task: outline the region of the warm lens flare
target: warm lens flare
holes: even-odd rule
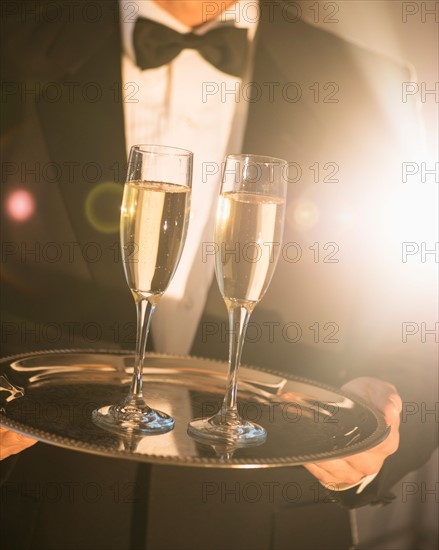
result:
[[[35,208],[35,200],[32,194],[26,190],[22,189],[12,191],[9,195],[6,202],[6,209],[9,217],[18,222],[23,222],[29,219],[34,214]]]

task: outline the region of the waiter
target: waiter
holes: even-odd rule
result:
[[[7,483],[20,487],[95,483],[104,488],[101,501],[89,503],[80,492],[56,504],[30,490],[9,493],[5,528],[11,547],[78,548],[348,548],[352,543],[348,511],[330,500],[354,506],[388,499],[388,489],[406,473],[427,460],[435,441],[427,437],[429,424],[406,426],[398,453],[401,399],[424,400],[426,384],[421,373],[415,385],[410,362],[401,363],[397,352],[386,357],[383,336],[400,313],[395,308],[377,319],[375,308],[384,297],[397,303],[398,293],[388,284],[394,266],[383,259],[382,224],[369,216],[394,193],[393,181],[409,151],[417,122],[410,105],[400,102],[400,83],[410,78],[404,67],[363,50],[299,20],[292,3],[276,2],[171,0],[82,2],[75,9],[66,2],[17,2],[7,7],[4,18],[6,105],[3,185],[7,199],[4,241],[20,245],[8,249],[3,300],[7,354],[50,347],[91,347],[86,326],[99,326],[96,347],[128,347],[133,336],[134,310],[117,253],[118,214],[127,153],[133,143],[159,143],[191,149],[195,154],[191,223],[180,267],[153,319],[152,336],[155,351],[225,357],[226,351],[222,328],[226,314],[212,279],[212,263],[203,246],[211,240],[214,205],[224,154],[240,151],[286,158],[290,163],[290,185],[284,241],[295,246],[283,255],[270,289],[254,316],[255,328],[263,333],[245,348],[244,362],[292,372],[352,390],[382,410],[391,429],[389,438],[375,449],[346,459],[273,472],[242,471],[227,473],[138,465],[73,453],[40,445],[6,461]],[[278,483],[282,486],[295,479],[303,492],[298,507],[268,496],[257,504],[209,499],[201,491],[206,484]],[[9,432],[3,437],[7,455],[28,445]],[[61,327],[54,346],[43,327]],[[108,480],[129,493],[126,499],[116,498]],[[337,488],[315,498],[317,482]],[[57,261],[51,261],[48,244],[55,242]],[[284,328],[300,327],[294,336]],[[95,243],[98,256],[89,256]]]

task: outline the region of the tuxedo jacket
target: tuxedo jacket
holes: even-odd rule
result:
[[[394,382],[406,402],[426,402],[433,382],[425,377],[427,357],[416,357],[417,376],[411,359],[387,351],[385,333],[398,322],[400,312],[391,308],[398,296],[387,276],[393,265],[386,260],[377,205],[391,200],[416,131],[416,115],[412,106],[401,101],[401,85],[412,77],[404,66],[356,46],[300,20],[290,21],[280,11],[263,10],[257,33],[243,152],[281,157],[289,161],[289,187],[283,251],[268,293],[256,309],[243,360],[247,363],[285,371],[338,386],[359,375],[372,375]],[[6,211],[3,220],[2,342],[5,354],[49,348],[133,348],[134,309],[118,253],[117,222],[126,164],[121,72],[121,38],[117,1],[97,2],[101,14],[96,20],[69,13],[64,3],[40,3],[42,17],[20,17],[25,3],[3,19],[3,92],[2,188],[5,197],[24,187],[34,199],[34,214],[24,223],[16,223]],[[3,518],[6,547],[34,548],[347,548],[352,544],[348,507],[388,500],[388,490],[407,473],[427,460],[435,444],[434,425],[415,419],[402,425],[400,450],[387,460],[378,477],[360,496],[349,490],[336,498],[331,492],[316,497],[316,480],[301,467],[227,472],[147,466],[78,454],[41,444],[1,464],[7,477],[2,489],[7,506]],[[196,355],[226,359],[225,308],[213,283],[191,352]],[[205,482],[236,489],[250,482],[284,484],[297,481],[303,495],[296,504],[266,497],[256,503],[237,498],[205,501],[201,489]],[[45,493],[52,484],[79,489],[72,498],[65,490],[56,502]],[[93,502],[82,493],[91,482],[100,485],[102,496]],[[99,327],[99,337],[93,343],[81,328],[91,323]],[[56,339],[46,328],[56,329]]]

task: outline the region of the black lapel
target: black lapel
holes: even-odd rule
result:
[[[58,92],[55,102],[49,94],[43,94],[38,104],[38,109],[50,156],[61,170],[59,189],[63,197],[68,215],[80,245],[89,247],[88,268],[96,282],[113,287],[118,286],[123,279],[118,253],[119,232],[118,225],[122,188],[126,167],[126,155],[124,131],[123,105],[121,97],[121,45],[118,3],[112,0],[100,3],[102,16],[91,25],[77,20],[69,30],[69,40],[58,39],[57,44],[58,49],[56,58],[68,60],[63,72],[58,66],[56,72],[61,75],[53,84],[53,93]],[[95,250],[99,255],[98,260],[93,259]]]
[[[306,26],[286,26],[280,17],[268,18],[266,10],[262,9],[262,17],[257,31],[253,75],[251,80],[253,96],[250,101],[243,147],[243,152],[281,157],[290,161],[303,154],[307,149],[304,137],[304,129],[310,135],[322,135],[322,122],[310,91],[305,89],[309,80],[303,72],[304,43],[303,36],[306,32]]]

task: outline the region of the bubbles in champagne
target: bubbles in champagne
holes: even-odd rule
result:
[[[242,302],[252,302],[256,303],[262,299],[269,285],[275,269],[281,247],[283,228],[285,201],[279,198],[260,194],[227,192],[221,195],[218,206],[215,230],[215,241],[219,247],[216,256],[216,269],[219,287],[224,299]]]
[[[146,297],[152,294],[159,295],[165,291],[171,280],[178,265],[183,249],[189,220],[190,198],[190,189],[186,186],[165,183],[136,181],[127,183],[125,187],[121,215],[121,240],[122,254],[127,281],[133,293]]]

